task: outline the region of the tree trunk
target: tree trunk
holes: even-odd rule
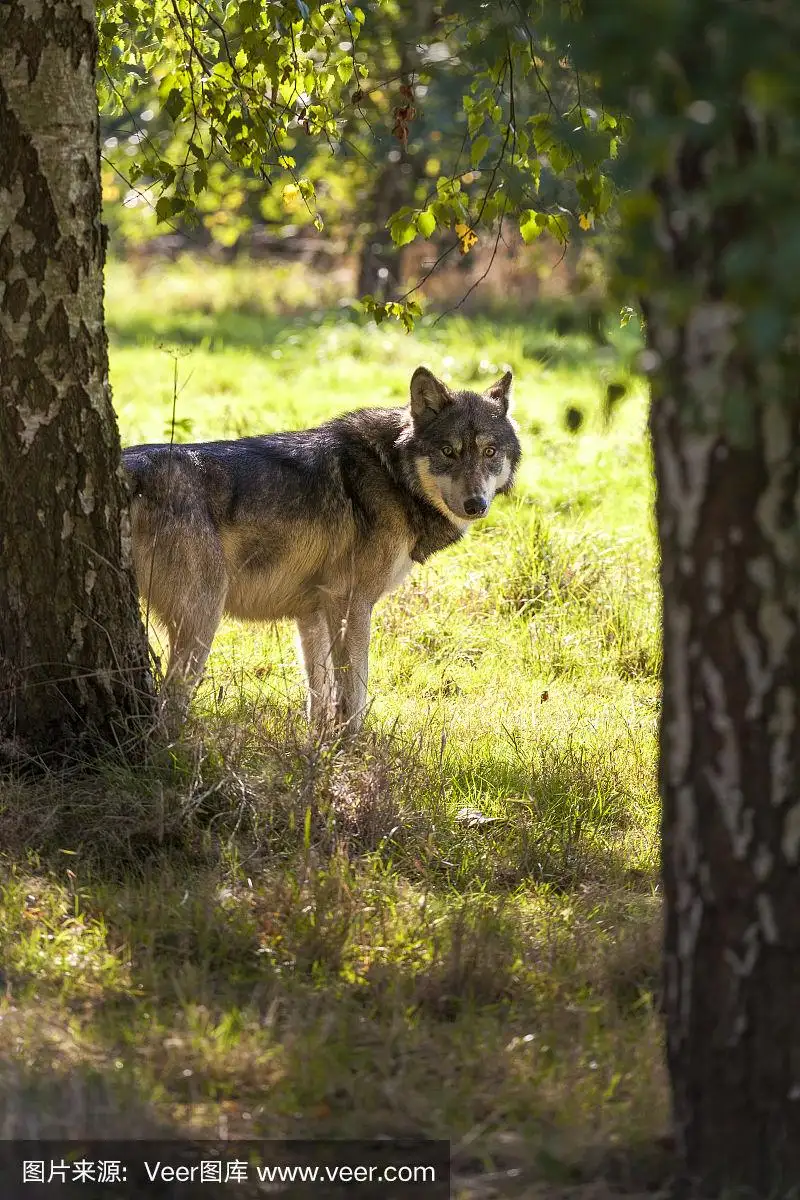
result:
[[[7,754],[69,754],[113,741],[131,746],[154,711],[147,650],[130,564],[130,536],[117,430],[109,394],[107,349],[103,312],[104,231],[102,226],[95,71],[97,47],[94,4],[88,0],[7,0],[0,10],[0,556],[0,745]]]
[[[390,216],[402,207],[413,203],[413,193],[417,178],[404,151],[398,161],[391,161],[379,172],[370,197],[364,239],[360,249],[357,296],[371,295],[380,301],[395,299],[400,294],[403,274],[403,248],[394,245],[387,223]]]
[[[653,379],[651,420],[663,591],[663,706],[660,738],[663,809],[663,872],[666,909],[665,1004],[677,1147],[686,1169],[712,1187],[749,1186],[762,1195],[800,1184],[800,513],[800,356],[795,342],[769,357],[753,348],[749,312],[728,302],[721,267],[727,247],[750,234],[748,204],[713,208],[708,191],[717,162],[726,161],[719,146],[700,151],[685,144],[671,172],[656,187],[663,272],[645,305]],[[743,115],[725,166],[766,152]],[[691,294],[691,308],[676,317],[675,300]]]
[[[395,246],[388,228],[389,218],[403,206],[413,206],[416,187],[424,172],[424,156],[409,154],[408,147],[398,140],[392,145],[385,163],[377,175],[368,204],[363,242],[360,249],[357,296],[372,295],[378,302],[395,299],[402,293],[404,248]],[[411,43],[413,38],[420,36],[431,27],[431,12],[417,4],[403,14],[402,26],[397,35],[399,39],[399,76],[407,87],[413,80]],[[405,102],[398,92],[397,101]],[[413,118],[410,131],[413,138]]]

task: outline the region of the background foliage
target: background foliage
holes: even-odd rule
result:
[[[105,118],[106,195],[116,228],[130,235],[175,227],[194,229],[224,245],[234,245],[253,221],[294,232],[303,225],[339,237],[361,252],[358,292],[376,295],[375,315],[416,316],[413,301],[400,303],[400,272],[387,235],[398,249],[421,237],[435,243],[428,271],[449,256],[469,254],[481,239],[494,251],[509,232],[528,245],[547,232],[563,245],[607,215],[614,192],[609,169],[618,152],[625,119],[598,105],[590,75],[579,76],[567,50],[567,27],[544,8],[514,3],[449,7],[384,0],[365,9],[330,3],[190,3],[186,0],[137,0],[105,6],[101,23],[101,102]]]

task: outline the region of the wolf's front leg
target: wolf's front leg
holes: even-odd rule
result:
[[[330,632],[325,613],[320,610],[309,617],[297,621],[303,662],[308,686],[307,712],[309,723],[320,731],[332,725],[335,715],[335,683]]]
[[[357,732],[363,724],[367,706],[367,681],[372,604],[358,597],[352,597],[346,602],[332,607],[328,615],[333,659],[336,681],[336,714],[338,726],[344,731],[351,733]]]

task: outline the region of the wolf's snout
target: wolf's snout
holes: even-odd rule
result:
[[[488,510],[489,505],[487,500],[482,496],[479,495],[467,498],[464,502],[464,510],[467,516],[472,517],[479,517],[484,515]]]

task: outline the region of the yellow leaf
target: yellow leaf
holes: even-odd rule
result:
[[[591,214],[581,214],[579,217],[579,225],[584,230],[588,230],[594,227],[594,216]]]
[[[479,239],[470,226],[462,223],[455,224],[455,230],[460,243],[460,251],[462,255],[467,254],[477,243]]]
[[[290,211],[296,209],[300,200],[300,190],[298,186],[294,184],[288,184],[283,188],[282,195],[282,200],[285,208]]]

